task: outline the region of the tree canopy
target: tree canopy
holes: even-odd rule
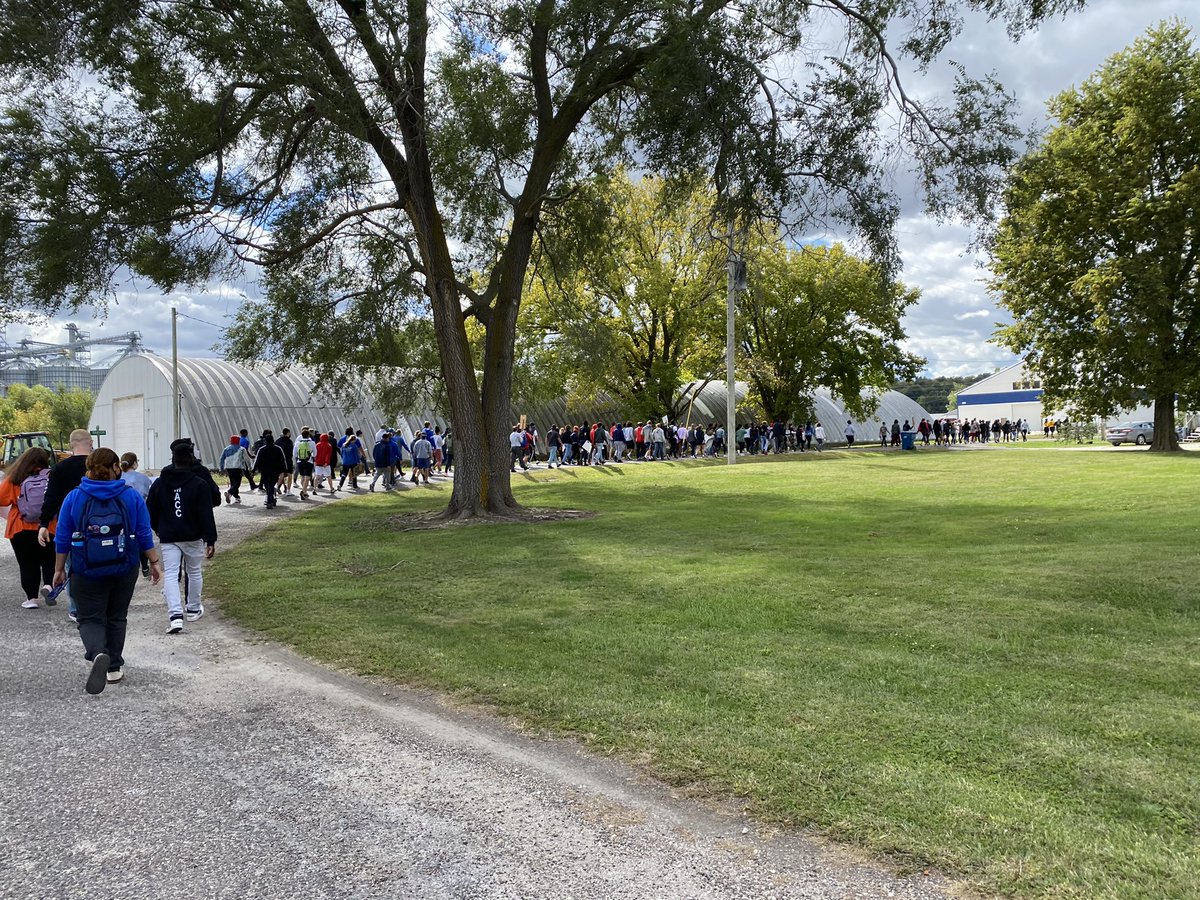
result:
[[[606,214],[596,240],[565,256],[553,247],[539,247],[521,314],[522,330],[535,342],[526,359],[553,374],[557,396],[588,398],[604,392],[637,420],[674,414],[681,387],[686,381],[712,378],[724,365],[726,249],[712,236],[714,197],[705,187],[676,190],[659,179],[643,178],[634,183],[622,171],[602,185]]]
[[[853,236],[886,273],[896,268],[892,228],[899,206],[888,179],[891,166],[912,164],[932,211],[987,215],[997,177],[1012,156],[1011,99],[991,80],[960,69],[952,98],[917,101],[901,82],[899,60],[925,69],[944,51],[968,10],[981,11],[1017,33],[1083,0],[739,0],[517,0],[501,4],[374,0],[5,0],[0,17],[0,296],[51,310],[104,298],[127,270],[149,277],[163,289],[211,280],[244,263],[265,267],[265,313],[248,312],[232,347],[281,362],[308,361],[343,381],[371,365],[404,366],[407,341],[387,335],[421,318],[431,321],[446,399],[458,438],[451,514],[505,514],[516,508],[509,484],[507,435],[519,311],[535,242],[569,230],[579,184],[631,161],[651,171],[703,173],[717,184],[724,219],[767,212],[804,229],[833,228]],[[329,323],[298,344],[296,323]],[[482,331],[480,361],[473,356],[467,321]]]
[[[899,378],[913,377],[925,361],[900,349],[904,333],[900,321],[906,309],[918,300],[919,293],[883,276],[877,267],[846,252],[843,246],[789,248],[778,238],[761,243],[750,255],[752,280],[739,302],[739,341],[742,367],[754,398],[769,420],[799,418],[807,411],[801,407],[820,385],[829,388],[855,417],[864,418],[873,411],[872,398],[884,392]]]
[[[1178,449],[1174,419],[1176,395],[1190,403],[1200,397],[1200,151],[1200,57],[1187,27],[1177,23],[1160,25],[1111,58],[1079,88],[1060,93],[1048,106],[1056,122],[1039,147],[1016,165],[1005,198],[1005,213],[992,248],[993,288],[1016,321],[999,332],[1000,343],[1027,356],[1029,366],[1041,375],[1047,402],[1068,406],[1078,415],[1107,417],[1136,404],[1147,394],[1156,401],[1154,449]]]
[[[9,388],[6,396],[0,399],[0,432],[46,432],[58,446],[64,446],[71,431],[78,428],[87,428],[96,397],[92,392],[79,389],[54,391],[44,386],[13,385]]]

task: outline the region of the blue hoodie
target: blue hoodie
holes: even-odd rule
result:
[[[64,500],[58,519],[59,525],[55,536],[55,549],[57,553],[70,553],[72,544],[71,538],[88,497],[107,499],[118,495],[125,506],[129,523],[137,540],[126,540],[126,555],[131,569],[139,564],[139,551],[148,551],[155,546],[148,509],[142,497],[123,480],[97,481],[84,476],[79,487],[70,492]]]

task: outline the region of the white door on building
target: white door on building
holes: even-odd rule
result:
[[[141,470],[157,469],[155,458],[155,450],[158,432],[152,428],[147,428],[145,433],[146,439],[145,447],[146,453],[144,457],[139,457]]]
[[[120,455],[125,452],[134,452],[141,461],[146,456],[145,441],[146,430],[144,421],[145,417],[144,395],[113,399],[113,433],[105,443],[110,446]]]

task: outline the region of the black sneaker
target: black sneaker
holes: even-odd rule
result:
[[[106,686],[110,658],[107,653],[97,653],[93,660],[91,669],[84,688],[88,694],[95,695],[100,694]]]

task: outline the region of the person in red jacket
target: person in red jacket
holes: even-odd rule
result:
[[[317,443],[314,461],[314,482],[313,493],[319,490],[323,482],[328,484],[330,496],[333,496],[336,492],[333,481],[331,465],[334,453],[334,448],[327,434],[321,434]]]

